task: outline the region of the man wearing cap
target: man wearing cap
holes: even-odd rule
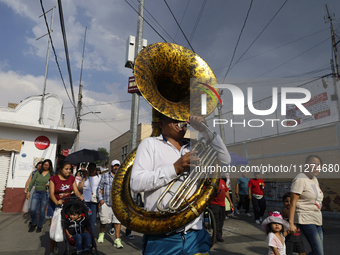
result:
[[[114,177],[116,173],[120,166],[120,162],[117,160],[113,160],[111,163],[111,171],[104,174],[103,175],[97,189],[97,193],[101,209],[99,214],[100,218],[100,232],[98,239],[98,243],[104,243],[105,228],[106,224],[113,223],[115,232],[116,239],[114,241],[114,246],[118,249],[123,248],[120,237],[121,224],[113,213],[111,205],[111,188]],[[131,230],[126,230],[126,236],[130,239],[135,239],[131,234]]]

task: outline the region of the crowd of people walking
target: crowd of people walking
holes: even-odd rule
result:
[[[322,159],[315,155],[311,155],[306,158],[305,164],[308,164],[309,168],[307,172],[298,174],[292,181],[291,192],[284,194],[283,199],[283,206],[281,212],[267,212],[268,216],[265,220],[266,203],[263,191],[266,187],[265,181],[261,179],[259,173],[255,173],[254,178],[249,179],[246,172],[237,179],[235,192],[237,205],[235,209],[236,215],[240,215],[242,207],[246,216],[250,218],[250,200],[253,207],[254,219],[255,224],[262,224],[262,228],[266,231],[269,250],[268,254],[292,254],[296,252],[301,255],[306,254],[305,245],[302,240],[302,235],[305,236],[312,250],[311,254],[323,254],[323,236],[321,211],[323,195],[316,177],[319,173],[318,169],[322,163]],[[111,191],[112,183],[116,173],[120,166],[120,162],[116,160],[111,161],[111,170],[103,174],[97,171],[95,162],[85,165],[72,176],[73,166],[70,162],[62,162],[55,174],[51,160],[47,159],[37,163],[25,184],[26,202],[24,208],[25,212],[29,211],[31,217],[28,232],[41,232],[44,220],[48,218],[46,214],[47,208],[53,213],[56,208],[62,205],[72,196],[76,196],[81,200],[85,201],[89,214],[89,226],[93,234],[98,212],[100,223],[100,231],[97,242],[104,243],[106,225],[110,225],[110,234],[115,235],[114,246],[119,249],[123,247],[120,237],[121,224],[112,211]],[[210,205],[216,219],[217,231],[217,242],[223,242],[222,230],[225,219],[225,211],[226,203],[230,203],[230,208],[234,208],[225,180],[221,179],[218,191]],[[50,238],[50,254],[54,255],[56,242]],[[73,213],[79,222],[82,217],[78,209]],[[130,230],[126,229],[126,238],[135,239]],[[75,233],[71,231],[67,233],[71,239]],[[78,243],[77,251],[79,247],[79,236],[74,236]]]

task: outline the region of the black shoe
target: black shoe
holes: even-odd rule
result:
[[[30,221],[28,224],[29,229],[32,225],[32,222]]]
[[[36,233],[40,233],[42,231],[42,227],[39,227],[38,225],[36,232]]]
[[[217,242],[224,242],[224,239],[220,238],[216,238]]]
[[[38,224],[33,224],[35,225],[31,225],[28,231],[29,232],[33,232],[35,229],[37,225]]]

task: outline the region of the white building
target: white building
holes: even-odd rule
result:
[[[24,189],[26,181],[37,162],[43,159],[50,159],[53,163],[55,168],[58,155],[62,149],[70,149],[73,145],[78,130],[64,127],[63,110],[63,103],[57,95],[51,94],[47,94],[44,99],[43,112],[39,123],[42,100],[42,96],[32,96],[25,99],[20,104],[5,108],[0,107],[0,207],[5,212],[21,212],[25,199]]]

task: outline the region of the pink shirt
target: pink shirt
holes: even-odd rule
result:
[[[271,247],[275,247],[278,251],[280,255],[286,255],[285,237],[281,234],[281,235],[283,239],[283,245],[277,236],[272,232],[270,232],[267,236],[267,241],[269,249],[268,254],[269,255],[274,255],[274,253]]]

